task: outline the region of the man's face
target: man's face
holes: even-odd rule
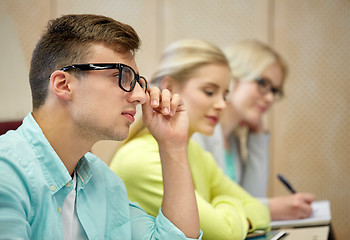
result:
[[[142,89],[138,83],[136,83],[134,90],[130,92],[125,92],[119,87],[118,80],[118,69],[109,69],[105,70],[96,70],[86,71],[85,76],[80,79],[73,79],[74,92],[72,101],[70,104],[70,110],[77,133],[87,140],[97,141],[102,140],[124,140],[127,136],[129,132],[129,127],[134,120],[134,116],[136,112],[136,106],[145,102],[147,98],[146,93]],[[86,63],[122,63],[131,67],[138,74],[138,70],[134,58],[131,52],[122,53],[117,53],[111,49],[101,44],[96,44],[91,47],[92,53]]]

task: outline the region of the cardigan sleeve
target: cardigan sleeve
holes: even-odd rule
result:
[[[253,231],[259,229],[269,229],[270,219],[269,209],[257,199],[253,197],[239,185],[226,176],[223,172],[217,165],[215,161],[209,153],[207,153],[201,158],[202,166],[205,166],[208,179],[207,183],[210,187],[211,200],[209,205],[203,204],[197,199],[200,213],[203,217],[200,216],[201,226],[205,237],[209,234],[213,234],[213,238],[208,239],[215,239],[214,235],[219,239],[230,239],[231,235],[236,237],[231,239],[240,239],[245,237],[248,232],[248,219],[251,225],[249,231]],[[217,232],[221,232],[220,234],[226,234],[219,237]],[[221,219],[218,221],[212,221],[217,218]],[[223,231],[218,231],[215,229],[220,229]]]
[[[120,148],[120,149],[111,162],[110,167],[123,181],[127,189],[128,197],[131,201],[136,203],[130,203],[131,230],[133,239],[188,239],[170,220],[165,217],[160,209],[163,195],[162,176],[159,154],[157,150],[157,145],[150,148],[135,140]],[[202,232],[201,232],[198,239],[202,239]]]
[[[200,220],[200,225],[204,239],[244,239],[248,231],[248,219],[252,226],[251,230],[268,228],[269,224],[269,214],[265,206],[253,198],[240,187],[225,176],[212,158],[205,160],[196,158],[193,151],[189,151],[190,164],[196,190],[196,195]],[[111,168],[122,178],[126,186],[128,193],[130,199],[139,203],[144,210],[153,216],[157,215],[161,205],[163,194],[163,185],[160,158],[157,144],[153,140],[143,137],[143,139],[136,139],[126,145],[120,149],[111,164]],[[209,190],[211,197],[208,199],[202,191],[203,188]],[[192,163],[196,163],[197,160],[203,163],[200,167],[196,168]],[[198,145],[199,153],[205,152]],[[208,182],[204,182],[200,179],[206,179],[208,175]],[[228,189],[230,194],[226,194]]]

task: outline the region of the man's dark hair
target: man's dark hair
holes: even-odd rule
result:
[[[33,110],[40,108],[45,102],[48,92],[49,78],[52,72],[65,66],[78,63],[84,63],[89,54],[90,47],[95,43],[101,43],[117,52],[122,53],[128,51],[134,53],[140,47],[140,40],[135,30],[130,26],[117,21],[111,18],[99,15],[85,14],[80,15],[66,15],[49,21],[47,28],[42,35],[33,52],[29,77],[32,94]]]

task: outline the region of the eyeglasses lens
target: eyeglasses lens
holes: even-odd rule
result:
[[[257,80],[257,81],[260,91],[264,94],[268,93],[270,91],[272,92],[276,100],[280,99],[282,96],[282,91],[277,88],[272,87],[270,82],[268,80],[261,78]]]
[[[128,67],[124,66],[122,69],[122,71],[120,77],[121,77],[120,81],[121,85],[125,90],[130,91],[132,90],[134,86],[136,81],[134,81],[135,79],[135,75],[132,69]]]

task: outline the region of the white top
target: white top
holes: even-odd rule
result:
[[[67,188],[71,187],[72,184],[73,186],[71,190],[71,191],[67,196],[64,201],[62,209],[62,219],[63,235],[63,239],[66,240],[73,240],[77,239],[81,240],[88,239],[88,238],[79,220],[77,215],[75,203],[76,195],[76,174],[74,171],[74,175],[72,181],[68,182],[66,185]]]

